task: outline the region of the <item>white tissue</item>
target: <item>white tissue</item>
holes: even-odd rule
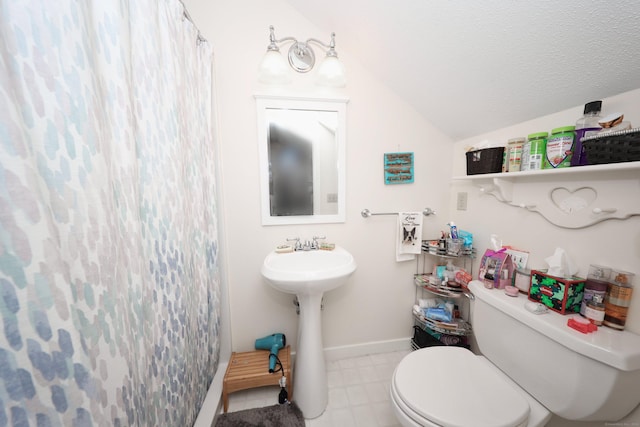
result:
[[[571,261],[568,256],[565,250],[561,248],[556,248],[553,255],[545,259],[549,267],[547,273],[547,274],[558,277],[566,278],[570,278],[575,276],[577,269]]]
[[[502,241],[499,237],[499,236],[495,234],[491,234],[490,237],[491,247],[492,247],[494,251],[496,251],[500,250],[503,246]]]

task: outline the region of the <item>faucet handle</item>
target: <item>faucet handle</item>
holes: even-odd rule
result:
[[[303,247],[302,246],[300,242],[300,238],[299,237],[295,237],[293,238],[286,238],[286,241],[291,242],[296,242],[294,248],[295,251],[299,250]]]
[[[326,239],[326,237],[324,236],[313,236],[313,241],[311,244],[311,249],[319,249],[318,239]]]

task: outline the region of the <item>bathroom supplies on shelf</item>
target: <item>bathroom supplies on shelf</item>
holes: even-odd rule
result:
[[[602,101],[598,100],[585,104],[582,117],[577,120],[575,127],[576,134],[574,152],[571,161],[571,166],[582,166],[588,164],[588,157],[585,153],[585,149],[583,145],[583,140],[587,137],[598,132],[603,127],[599,124]]]
[[[467,175],[495,173],[501,172],[505,147],[498,147],[487,148],[466,152]]]
[[[531,281],[531,270],[524,268],[515,268],[513,275],[513,285],[521,292],[528,295]]]
[[[431,274],[416,274],[414,277],[415,284],[422,287],[426,290],[440,296],[457,298],[464,293],[464,289],[458,284],[444,284],[442,282],[438,277]]]
[[[289,245],[280,245],[275,248],[275,252],[278,253],[286,253],[293,252],[294,249],[293,246]]]
[[[462,295],[472,300],[473,296],[468,291],[466,284],[473,278],[464,268],[471,270],[474,250],[471,246],[469,254],[456,256],[446,255],[431,254],[428,250],[428,241],[424,241],[422,255],[417,258],[417,271],[420,271],[420,263],[422,262],[422,273],[415,274],[416,297],[413,309],[414,325],[414,336],[411,343],[412,349],[417,350],[421,348],[439,345],[469,347],[467,338],[472,332],[471,324],[467,320],[469,316],[466,298],[460,298]],[[432,259],[437,259],[436,264],[431,264]]]
[[[487,288],[492,288],[503,289],[508,283],[513,273],[514,268],[510,255],[506,252],[506,248],[502,248],[498,250],[493,250],[487,249],[481,259],[478,279],[482,281]],[[506,274],[502,272],[506,270]]]
[[[632,295],[633,287],[632,288],[634,274],[632,273],[620,270],[613,270],[605,299],[605,312],[604,325],[615,329],[622,330],[625,326],[628,308],[630,305]]]
[[[587,159],[589,165],[594,165],[629,162],[640,161],[640,127],[627,130],[623,130],[614,132],[600,133],[583,138],[583,144]]]
[[[584,316],[588,302],[592,300],[595,295],[601,296],[603,300],[607,290],[608,281],[611,274],[611,269],[607,267],[598,265],[591,264],[587,275],[582,303],[581,302],[580,314]]]

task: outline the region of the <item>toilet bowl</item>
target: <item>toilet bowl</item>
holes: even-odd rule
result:
[[[397,366],[391,382],[391,399],[396,417],[404,427],[435,426],[459,427],[468,426],[487,427],[544,426],[552,414],[519,387],[484,357],[475,355],[471,351],[458,347],[430,347],[410,353]]]

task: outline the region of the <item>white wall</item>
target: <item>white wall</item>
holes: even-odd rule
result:
[[[268,90],[256,82],[258,66],[268,44],[268,25],[275,25],[277,38],[292,35],[303,40],[312,37],[328,41],[331,28],[318,29],[282,1],[220,1],[190,0],[185,3],[203,35],[214,45],[219,127],[228,254],[228,273],[233,351],[252,350],[256,338],[275,332],[283,332],[296,349],[297,318],[291,297],[277,292],[264,283],[260,275],[260,266],[266,254],[288,237],[322,235],[353,253],[360,267],[345,286],[325,295],[323,318],[324,347],[350,346],[365,343],[405,339],[411,335],[411,310],[415,289],[412,280],[415,262],[396,263],[395,258],[395,216],[361,218],[360,211],[365,208],[380,212],[396,212],[402,210],[421,210],[427,206],[444,213],[448,207],[448,180],[451,175],[452,142],[372,76],[356,61],[356,55],[340,49],[340,33],[336,38],[338,52],[347,70],[348,86],[339,92],[322,92],[313,85],[313,75],[296,76],[293,85],[281,91],[282,95],[347,96],[350,100],[347,109],[347,212],[345,224],[301,226],[261,226],[256,111],[253,95]],[[385,186],[383,178],[383,152],[413,151],[415,155],[415,184]],[[445,214],[425,219],[424,237],[435,236],[449,219]]]
[[[640,253],[640,217],[636,216],[624,221],[608,221],[580,230],[562,229],[550,224],[537,214],[502,204],[490,195],[482,195],[472,183],[457,181],[451,185],[451,214],[459,228],[473,231],[480,254],[487,248],[490,234],[498,234],[506,244],[530,251],[529,267],[546,268],[544,258],[552,254],[557,246],[564,248],[579,268],[578,275],[585,278],[590,263],[599,264],[635,272],[636,294],[633,298],[626,325],[626,329],[640,334]],[[573,124],[582,114],[583,105],[513,126],[457,142],[454,149],[454,175],[466,175],[466,162],[464,156],[466,148],[484,140],[504,142],[511,138],[536,132],[549,131],[553,128]],[[603,99],[603,114],[621,112],[636,126],[640,126],[640,89]],[[456,192],[468,192],[468,211],[456,211]],[[606,192],[615,192],[619,181],[612,180],[597,184]],[[583,423],[569,423],[558,418],[552,418],[551,426],[586,425]],[[640,421],[640,410],[624,421],[637,425]],[[592,181],[586,180],[579,185],[593,185]],[[562,185],[563,179],[558,177],[557,184]],[[603,425],[595,422],[593,427]],[[479,268],[476,260],[475,271]]]

